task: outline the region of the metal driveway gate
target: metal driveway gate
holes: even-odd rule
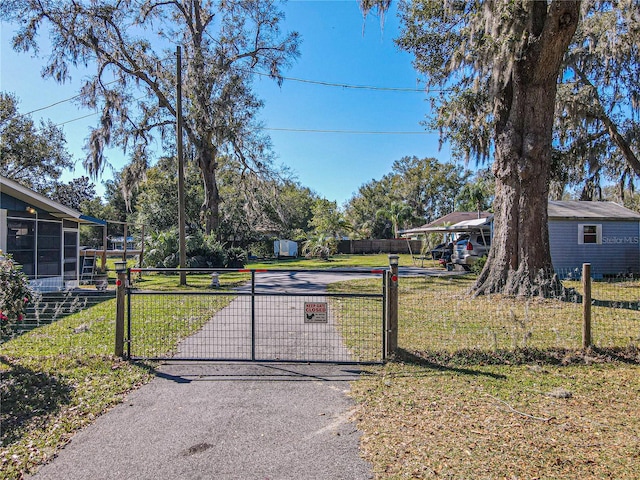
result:
[[[144,283],[134,279],[155,275],[174,274],[170,281],[177,285],[176,270],[154,269],[133,269],[129,271],[126,293],[127,305],[126,353],[129,358],[190,360],[367,363],[383,362],[385,355],[386,270],[249,270],[245,269],[189,270],[187,278],[189,286],[200,282],[200,288],[168,291],[140,289]],[[347,281],[328,293],[326,285],[337,281]],[[240,287],[224,287],[235,284]]]

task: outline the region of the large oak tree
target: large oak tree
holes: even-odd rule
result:
[[[176,69],[174,54],[176,44],[183,47],[184,129],[188,147],[200,170],[205,192],[202,210],[207,233],[218,228],[220,216],[217,172],[224,158],[235,158],[244,170],[260,172],[268,168],[268,140],[258,133],[255,116],[262,103],[251,92],[251,75],[256,69],[281,82],[281,73],[298,54],[298,37],[297,33],[283,34],[278,27],[283,16],[272,0],[228,0],[220,2],[205,0],[89,0],[85,1],[16,0],[1,3],[0,16],[19,24],[20,29],[14,39],[14,48],[24,51],[38,49],[37,35],[42,31],[49,33],[52,52],[43,69],[44,76],[65,82],[75,66],[95,66],[96,74],[84,83],[79,98],[83,105],[100,110],[100,120],[88,140],[88,155],[85,164],[92,175],[100,174],[106,163],[104,153],[106,146],[121,147],[130,153],[131,162],[122,177],[130,183],[142,178],[148,164],[148,148],[152,141],[152,131],[160,132],[161,139],[173,139],[177,112],[175,95]]]
[[[432,102],[439,117],[434,124],[441,128],[443,139],[449,141],[464,155],[482,160],[491,159],[496,182],[494,207],[495,215],[495,237],[488,261],[475,286],[476,293],[499,292],[518,295],[550,295],[563,293],[563,288],[553,274],[547,227],[547,204],[552,173],[559,165],[554,162],[554,145],[561,146],[553,129],[557,111],[568,112],[567,103],[559,103],[558,87],[569,75],[567,67],[573,65],[572,76],[584,85],[593,75],[599,62],[594,43],[614,45],[619,31],[627,32],[624,41],[632,47],[621,50],[613,62],[615,48],[608,48],[610,66],[632,74],[637,63],[637,45],[638,3],[633,1],[551,0],[546,1],[514,0],[438,1],[401,1],[401,15],[405,26],[398,42],[400,47],[414,54],[416,69],[424,74],[428,88],[439,87],[443,93]],[[598,122],[615,138],[615,125],[606,103],[602,102],[591,109],[598,112]],[[601,40],[586,27],[586,20],[606,17],[613,29]],[[365,12],[372,8],[388,9],[390,0],[361,1]],[[586,122],[594,125],[593,116],[573,119],[573,125]],[[625,146],[623,135],[618,135],[617,146]],[[598,90],[590,90],[592,104]],[[637,100],[627,110],[637,111]],[[628,164],[634,166],[634,158],[627,155]],[[606,75],[610,85],[615,85],[610,75]],[[572,59],[570,52],[578,55]]]

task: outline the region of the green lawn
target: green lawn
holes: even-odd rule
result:
[[[635,413],[640,394],[640,354],[632,340],[639,337],[637,311],[611,308],[611,301],[638,302],[638,282],[614,285],[594,284],[594,334],[595,339],[609,338],[604,326],[617,325],[608,341],[620,347],[581,353],[574,343],[579,340],[574,318],[581,306],[541,300],[520,301],[499,297],[471,299],[465,292],[473,278],[466,276],[454,279],[401,279],[399,357],[382,367],[366,367],[367,374],[352,384],[352,395],[357,403],[355,416],[363,433],[361,444],[362,454],[373,463],[376,478],[636,478],[640,467],[640,419]],[[129,363],[113,357],[115,300],[110,300],[0,345],[1,444],[0,451],[0,479],[16,479],[35,471],[38,465],[52,458],[76,431],[122,400],[128,391],[154,378],[154,363]],[[388,263],[387,255],[339,256],[328,262],[299,260],[248,264],[248,269],[279,268],[383,267]],[[152,275],[136,280],[141,288],[178,290],[178,276]],[[192,332],[226,301],[203,306],[207,315],[183,324],[170,340],[175,343]],[[169,301],[149,317],[184,318],[184,305]],[[189,275],[187,288],[209,289],[210,275]],[[222,289],[247,281],[247,273],[221,275]],[[363,280],[340,286],[357,292],[380,288]],[[491,340],[480,350],[470,350],[479,337]],[[158,330],[158,322],[150,321],[146,327],[150,336]],[[352,348],[359,343],[352,332],[344,336]],[[348,319],[350,306],[345,302],[338,315]],[[409,255],[400,257],[400,266],[412,266]]]

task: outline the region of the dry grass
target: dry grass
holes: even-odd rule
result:
[[[377,374],[356,383],[351,392],[358,402],[357,419],[363,433],[362,448],[364,457],[373,463],[376,478],[472,478],[477,479],[510,478],[584,479],[607,478],[638,478],[640,470],[640,420],[636,414],[639,390],[638,377],[640,368],[636,365],[618,363],[594,365],[548,366],[531,365],[509,366],[477,366],[460,368],[432,365],[410,365],[398,363],[381,367]]]
[[[519,299],[497,295],[474,298],[468,292],[474,281],[474,276],[467,275],[459,277],[430,277],[402,279],[400,284],[399,321],[399,343],[409,349],[453,352],[463,349],[495,350],[521,348],[547,349],[552,348],[579,348],[582,344],[582,303],[538,298]],[[592,327],[594,344],[601,347],[623,347],[640,345],[638,302],[640,298],[640,281],[617,283],[594,282],[592,287],[595,304],[592,308]],[[577,294],[582,295],[580,283],[575,282],[565,282],[565,286],[575,289]]]
[[[466,294],[474,278],[468,276],[457,278],[430,278],[400,279],[399,355],[396,361],[375,369],[352,386],[352,394],[358,403],[356,417],[362,433],[362,455],[373,463],[376,478],[529,479],[538,478],[553,479],[640,478],[640,419],[635,414],[640,396],[639,314],[624,302],[638,302],[639,282],[613,285],[594,282],[594,297],[604,306],[594,306],[594,336],[604,349],[580,352],[581,305],[542,299],[519,300],[497,296],[473,298]],[[366,289],[366,283],[352,285],[353,290]]]

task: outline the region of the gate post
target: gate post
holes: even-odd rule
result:
[[[386,334],[387,338],[386,343],[386,358],[390,357],[394,355],[398,347],[398,271],[399,255],[388,255],[390,269],[388,273],[387,282],[388,289],[387,296],[387,315]]]
[[[584,263],[582,267],[582,285],[584,294],[583,299],[583,314],[582,337],[582,348],[587,349],[592,345],[591,324],[591,304],[592,300],[591,283],[591,263]]]
[[[125,298],[126,276],[126,262],[116,262],[116,271],[117,275],[116,286],[116,314],[115,337],[115,356],[122,358],[124,355],[124,336],[125,314]]]

